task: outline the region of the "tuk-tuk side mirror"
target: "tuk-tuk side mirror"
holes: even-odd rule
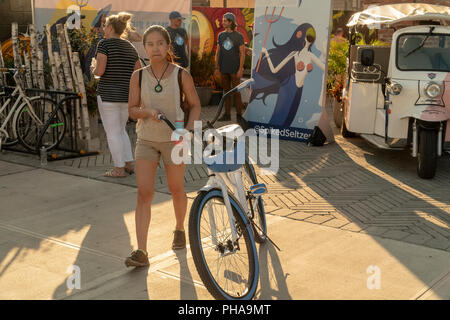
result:
[[[361,64],[364,66],[368,67],[373,65],[374,63],[374,56],[375,54],[373,49],[363,49],[361,53]]]

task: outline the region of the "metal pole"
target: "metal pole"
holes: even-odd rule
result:
[[[31,0],[31,4],[32,18],[32,24],[35,25],[35,0]]]
[[[188,51],[189,56],[188,71],[190,72],[191,61],[192,43],[192,7],[192,0],[190,2],[190,13],[188,21],[189,23],[189,53]]]

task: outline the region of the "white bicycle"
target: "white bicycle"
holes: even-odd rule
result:
[[[0,68],[0,72],[11,72],[16,85],[13,91],[10,95],[3,94],[3,98],[6,100],[0,108],[0,150],[2,146],[12,146],[18,143],[22,144],[28,150],[34,152],[37,148],[38,139],[50,114],[55,110],[57,105],[55,101],[45,97],[38,96],[28,97],[21,85],[19,73],[24,71],[20,69]],[[61,141],[64,134],[65,126],[66,122],[64,112],[59,108],[52,120],[52,124],[46,128],[45,137],[41,143],[48,149],[52,149]]]
[[[231,145],[231,150],[226,149],[214,155],[209,156],[205,162],[208,168],[209,181],[199,192],[192,205],[189,216],[189,239],[191,251],[196,268],[203,282],[208,290],[216,299],[241,300],[252,299],[256,291],[259,278],[259,265],[255,242],[263,243],[268,239],[273,243],[267,236],[267,228],[263,203],[261,196],[267,191],[265,184],[259,184],[255,171],[246,153],[244,164],[237,161],[226,161],[230,159],[238,160],[237,138],[232,141],[226,141],[222,146]],[[253,83],[253,79],[249,79],[237,87],[224,94],[220,102],[216,116],[212,122],[208,122],[202,131],[213,127],[222,110],[226,97],[245,88]],[[233,124],[217,129],[217,133],[225,139],[226,133],[231,131],[244,132],[238,124]],[[172,123],[160,114],[159,119],[165,121],[172,129],[176,130]],[[202,141],[204,147],[208,144]]]

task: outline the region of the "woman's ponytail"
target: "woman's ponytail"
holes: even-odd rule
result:
[[[112,25],[114,32],[124,38],[126,38],[127,37],[129,32],[135,30],[131,24],[131,20],[133,16],[133,15],[127,12],[120,12],[116,15],[111,15],[107,17],[105,25]]]

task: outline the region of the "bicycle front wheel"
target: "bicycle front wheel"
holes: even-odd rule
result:
[[[233,244],[230,222],[221,190],[217,189],[206,191],[201,191],[195,200],[190,211],[189,224],[189,238],[193,259],[197,270],[208,291],[217,299],[238,300],[248,300],[254,297],[258,283],[259,270],[256,249],[251,229],[244,221],[242,212],[234,198],[230,196],[230,200],[238,236],[237,240]]]
[[[15,121],[15,127],[18,140],[25,148],[31,151],[36,151],[39,137],[41,132],[50,116],[57,107],[56,103],[50,99],[42,97],[38,97],[29,99],[30,105],[25,103],[20,106],[16,112]],[[56,130],[59,134],[53,135],[53,146],[55,141],[59,143],[59,139],[64,133],[65,126],[57,126]],[[63,112],[58,110],[57,115],[65,120]]]

